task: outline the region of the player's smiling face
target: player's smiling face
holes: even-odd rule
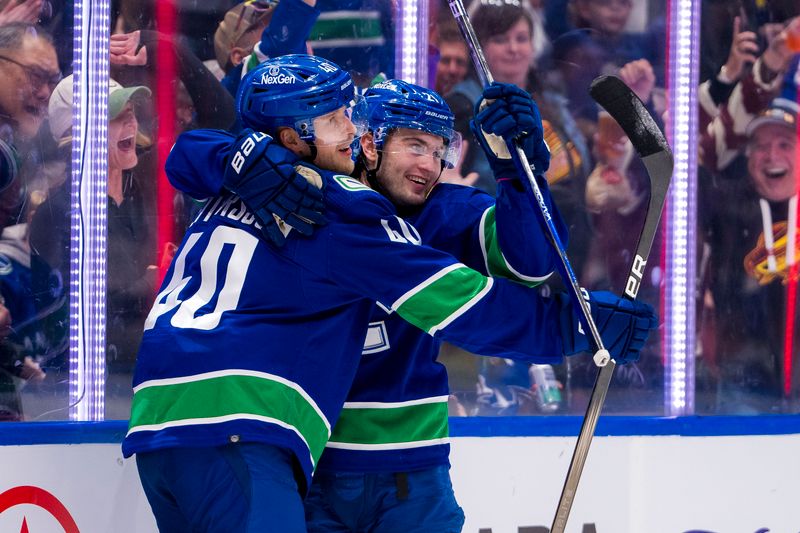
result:
[[[777,124],[766,124],[758,128],[753,134],[748,145],[748,169],[756,189],[760,196],[772,201],[785,201],[796,193],[795,167],[797,140],[796,134],[792,128]]]
[[[411,129],[399,128],[388,135],[383,148],[383,155],[377,177],[379,183],[394,205],[409,207],[422,205],[441,174],[442,168],[441,156],[445,149],[442,137]]]
[[[356,128],[348,116],[344,106],[337,110],[314,119],[313,123],[315,139],[314,143],[317,149],[317,156],[313,163],[321,168],[349,175],[353,172],[354,164],[352,157],[352,151],[350,147],[356,133]]]

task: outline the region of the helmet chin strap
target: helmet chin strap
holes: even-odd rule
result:
[[[377,172],[379,171],[382,161],[382,151],[377,151],[377,160],[376,165],[374,169],[369,169],[366,164],[366,159],[363,164],[368,184],[369,184],[372,189],[388,197],[384,188],[381,186],[377,177]],[[359,158],[363,158],[363,154],[362,156]]]
[[[309,156],[301,158],[314,165],[314,160],[316,159],[318,154],[318,150],[315,144],[314,140],[306,141],[306,143],[310,150]]]
[[[439,173],[430,188],[429,188],[425,198],[427,202],[427,200],[433,191],[435,187],[438,183],[440,179],[444,169],[444,163],[442,163],[442,168],[441,168]]]

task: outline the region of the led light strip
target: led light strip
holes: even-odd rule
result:
[[[397,78],[423,86],[429,86],[428,73],[428,29],[429,16],[427,0],[399,0],[397,4],[397,12],[395,28],[395,74]]]
[[[669,0],[669,29],[670,57],[669,80],[669,136],[674,155],[675,166],[667,208],[665,261],[666,291],[663,299],[665,324],[664,347],[667,367],[665,375],[665,414],[671,416],[692,414],[694,410],[695,352],[695,308],[696,236],[697,136],[698,128],[697,105],[697,89],[699,81],[700,0]]]
[[[70,226],[70,382],[69,393],[70,419],[84,421],[104,420],[106,297],[107,182],[108,178],[108,134],[109,0],[88,3],[78,0],[74,6],[73,69],[73,122],[71,211]]]

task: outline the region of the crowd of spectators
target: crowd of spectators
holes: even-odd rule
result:
[[[796,279],[797,139],[799,6],[793,1],[712,0],[703,3],[700,101],[697,378],[698,412],[797,412],[800,370],[796,355],[800,339],[797,312],[789,317],[788,289]],[[171,240],[177,242],[196,209],[192,200],[176,194],[169,214],[156,199],[160,163],[155,148],[161,118],[155,110],[161,57],[169,53],[175,61],[173,134],[195,128],[236,129],[234,95],[245,63],[282,51],[312,51],[347,67],[362,86],[394,74],[395,42],[392,3],[384,0],[280,0],[272,0],[177,2],[177,36],[160,32],[155,0],[111,1],[108,153],[107,368],[118,384],[105,392],[123,404],[116,413],[127,413],[128,382],[144,320],[158,285],[159,265],[169,260],[171,246],[157,245],[158,222],[168,216],[177,222]],[[588,86],[598,74],[616,74],[631,86],[660,124],[668,117],[666,0],[474,0],[466,3],[494,79],[526,88],[538,102],[552,159],[546,176],[556,201],[570,227],[569,256],[582,284],[592,290],[621,290],[647,203],[647,175],[617,123],[588,97]],[[28,409],[27,416],[65,417],[68,371],[71,217],[74,212],[72,154],[72,6],[66,2],[43,0],[0,0],[0,343],[0,421],[25,419],[20,391],[28,383],[42,395],[64,396]],[[456,115],[456,125],[465,140],[461,164],[441,179],[494,192],[495,183],[468,126],[481,91],[467,48],[444,0],[429,0],[431,79],[426,82],[444,96]],[[550,412],[537,399],[536,369],[502,360],[477,359],[446,346],[442,356],[452,376],[454,414],[513,414]],[[661,414],[665,363],[658,336],[654,334],[639,363],[616,375],[607,404],[610,412]],[[572,359],[554,371],[562,391],[556,411],[582,412],[596,371],[587,359]],[[657,241],[639,296],[657,307],[665,281],[661,275],[661,245]],[[308,42],[285,33],[287,16],[308,20]],[[549,292],[557,280],[541,286]]]

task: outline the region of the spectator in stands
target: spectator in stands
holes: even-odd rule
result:
[[[652,21],[649,28],[643,33],[634,33],[626,31],[633,5],[633,0],[570,0],[569,8],[571,12],[575,28],[583,28],[591,30],[591,35],[606,52],[606,60],[618,68],[631,61],[639,59],[647,59],[653,66],[660,84],[663,85],[663,70],[666,51],[665,27],[662,19]],[[558,42],[554,42],[554,47],[558,46]]]
[[[267,58],[292,53],[307,53],[307,38],[319,14],[315,0],[283,0],[283,2],[259,0],[239,4],[226,13],[215,34],[214,39],[217,58],[226,74],[222,81],[224,87],[235,97],[242,75]]]
[[[47,114],[48,98],[61,77],[54,48],[48,35],[38,27],[22,21],[0,26],[0,139],[0,166],[5,169],[4,189],[0,195],[0,260],[4,265],[0,272],[0,295],[14,320],[13,330],[8,337],[9,342],[29,348],[35,343],[36,317],[34,298],[31,288],[31,259],[28,238],[28,221],[32,211],[32,181],[40,169],[40,147],[35,138]]]
[[[787,282],[800,255],[800,250],[795,249],[797,228],[797,101],[777,98],[748,124],[746,130],[747,176],[737,179],[701,180],[701,198],[714,198],[704,203],[701,219],[703,240],[708,248],[707,296],[705,302],[712,325],[714,350],[704,350],[698,365],[698,376],[704,376],[716,394],[714,403],[702,407],[718,412],[768,412],[780,409],[782,398],[790,402],[797,402],[799,365],[795,354],[792,375],[787,375],[784,363],[785,353],[797,354],[800,343],[796,333],[791,347],[786,347],[786,327],[800,332],[797,312],[787,317]]]
[[[214,47],[216,59],[220,67],[226,75],[223,82],[226,87],[230,85],[229,76],[241,79],[242,73],[240,65],[253,51],[255,44],[259,42],[263,31],[268,25],[279,2],[261,1],[250,1],[238,4],[225,13],[224,17],[214,33]]]
[[[20,384],[26,381],[39,382],[43,380],[45,375],[38,364],[31,356],[25,356],[20,347],[9,341],[8,337],[11,332],[12,317],[4,303],[0,302],[0,421],[23,421],[22,401],[19,394]]]
[[[445,22],[440,23],[438,28],[437,45],[439,56],[437,64],[435,88],[440,95],[447,95],[456,84],[464,80],[470,70],[471,60],[467,46],[455,22],[450,18]]]
[[[395,57],[394,37],[399,28],[394,25],[394,3],[383,0],[326,0],[319,2],[319,18],[310,33],[309,42],[315,54],[330,60],[350,72],[357,86],[368,87],[374,78],[380,74],[386,79],[395,77],[394,68]],[[301,35],[309,35],[306,31]]]
[[[55,52],[48,35],[34,25],[19,22],[0,26],[0,72],[3,82],[0,86],[0,128],[12,130],[15,138],[22,141],[33,139],[46,116],[46,109],[49,96],[61,76],[55,57]]]
[[[767,48],[758,56],[756,34],[742,29],[739,17],[734,20],[734,35],[728,59],[715,77],[702,83],[699,90],[700,114],[700,163],[711,173],[723,172],[730,167],[732,162],[741,157],[746,139],[745,130],[757,114],[766,109],[770,101],[776,97],[783,87],[784,79],[793,58],[798,54],[787,44],[793,39],[800,39],[800,16],[792,19],[768,40]],[[745,68],[753,61],[752,68]],[[794,99],[797,95],[788,97]]]
[[[153,174],[140,168],[138,150],[150,142],[138,129],[137,107],[151,92],[145,87],[123,87],[113,79],[109,81],[108,170],[108,186],[107,327],[106,331],[107,365],[112,372],[131,372],[145,318],[156,289],[156,249],[153,187],[145,185],[144,180],[153,180]],[[71,180],[67,179],[61,186],[49,193],[49,197],[37,210],[31,223],[30,238],[32,248],[44,268],[35,277],[43,323],[48,326],[47,335],[54,348],[66,349],[64,339],[68,334],[66,326],[69,314],[67,293],[69,284]],[[71,151],[73,101],[72,79],[71,75],[60,83],[51,97],[49,107],[50,129],[68,159]],[[45,315],[44,310],[52,311]]]
[[[533,24],[529,13],[517,2],[500,3],[480,0],[472,15],[473,24],[491,72],[497,81],[516,84],[532,93],[541,111],[545,124],[545,135],[551,150],[551,167],[547,174],[548,180],[552,183],[564,180],[564,184],[577,182],[585,173],[589,155],[585,141],[570,114],[568,103],[563,97],[542,85],[533,63],[534,51],[532,45]],[[473,107],[481,91],[480,85],[475,77],[470,77],[455,86],[446,99],[456,115],[456,127],[466,139],[473,139],[468,127],[469,117],[473,116]],[[472,149],[465,155],[464,172],[477,171],[480,175],[477,186],[493,194],[494,186],[485,158],[480,150]],[[579,190],[582,197],[582,183]]]

